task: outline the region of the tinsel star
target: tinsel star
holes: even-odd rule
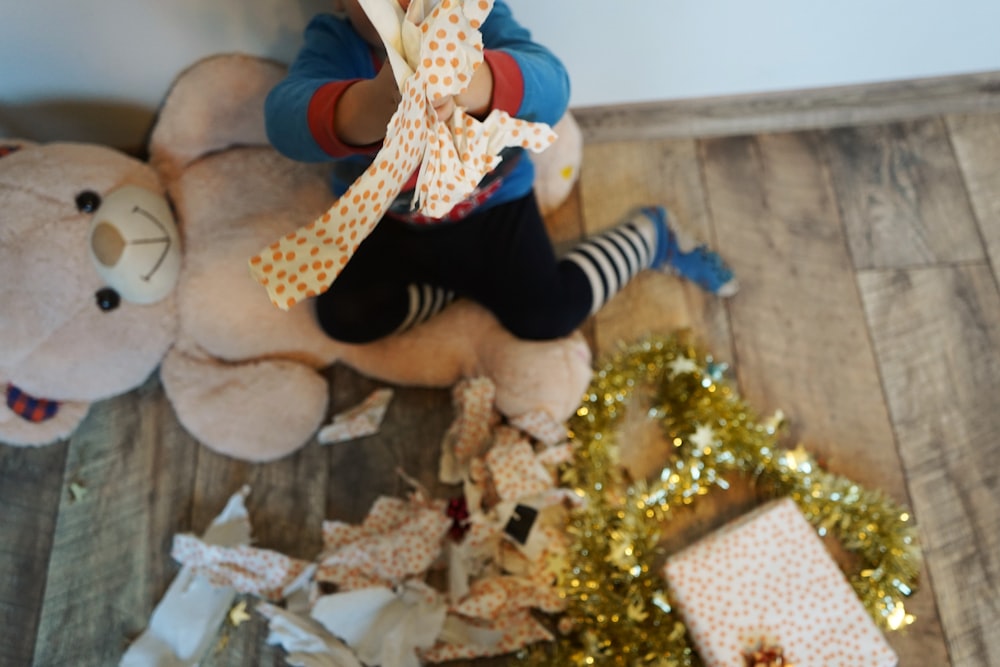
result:
[[[241,601],[232,607],[228,614],[228,618],[233,627],[239,627],[242,623],[251,619],[251,615],[246,610],[246,601]]]
[[[607,561],[614,564],[623,571],[629,571],[635,563],[634,551],[632,541],[615,530],[610,536],[611,540]]]
[[[690,443],[696,446],[698,450],[703,451],[711,449],[716,443],[716,435],[714,430],[711,426],[704,424],[699,424],[694,432],[689,438]]]
[[[699,369],[698,365],[691,359],[685,356],[680,355],[667,364],[670,369],[670,377],[690,373],[696,373]]]

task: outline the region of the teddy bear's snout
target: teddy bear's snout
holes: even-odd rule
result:
[[[154,303],[164,298],[173,290],[179,275],[181,259],[180,237],[171,210],[164,197],[146,189],[130,185],[121,187],[105,196],[94,214],[89,234],[89,245],[94,267],[110,289],[116,292],[126,301],[142,304]]]

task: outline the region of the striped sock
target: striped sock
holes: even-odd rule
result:
[[[641,212],[637,212],[619,226],[580,242],[565,258],[576,264],[586,276],[591,287],[593,299],[590,315],[594,314],[640,271],[651,267],[658,247],[658,231],[652,219]]]
[[[412,283],[408,286],[409,302],[409,310],[407,316],[394,333],[399,333],[425,321],[442,310],[455,299],[455,293],[444,288],[425,284],[417,285]]]

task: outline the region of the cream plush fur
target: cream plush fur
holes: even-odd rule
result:
[[[37,446],[71,435],[93,402],[134,389],[159,367],[166,394],[183,426],[207,447],[236,458],[259,461],[283,457],[309,442],[328,415],[329,386],[319,370],[338,362],[393,384],[447,387],[465,377],[488,376],[497,384],[497,407],[509,417],[542,409],[559,421],[571,415],[590,378],[590,351],[580,335],[547,343],[515,340],[481,307],[461,300],[416,329],[369,345],[345,345],[330,340],[319,330],[308,302],[286,313],[275,309],[248,273],[246,260],[260,248],[324,212],[331,202],[324,166],[289,162],[266,144],[261,110],[263,97],[284,72],[279,64],[244,55],[224,55],[203,59],[181,74],[168,94],[151,135],[148,164],[102,146],[79,144],[24,145],[0,161],[0,393],[12,385],[34,396],[63,402],[56,417],[39,423],[27,422],[0,402],[0,443]],[[147,306],[124,301],[107,312],[96,306],[95,294],[108,284],[98,276],[88,250],[93,214],[77,210],[76,196],[87,189],[106,198],[124,185],[134,185],[169,198],[180,228],[184,254],[179,279],[168,296]],[[561,148],[572,164],[558,164],[544,172],[563,180],[579,161],[579,145]],[[567,194],[571,183],[556,186],[557,198]]]

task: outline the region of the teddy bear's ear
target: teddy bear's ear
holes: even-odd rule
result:
[[[162,104],[150,138],[150,161],[167,182],[173,182],[186,165],[205,155],[235,146],[269,146],[264,124],[263,105],[267,94],[285,75],[286,67],[279,63],[250,55],[235,53],[209,56],[193,64],[178,76]]]

